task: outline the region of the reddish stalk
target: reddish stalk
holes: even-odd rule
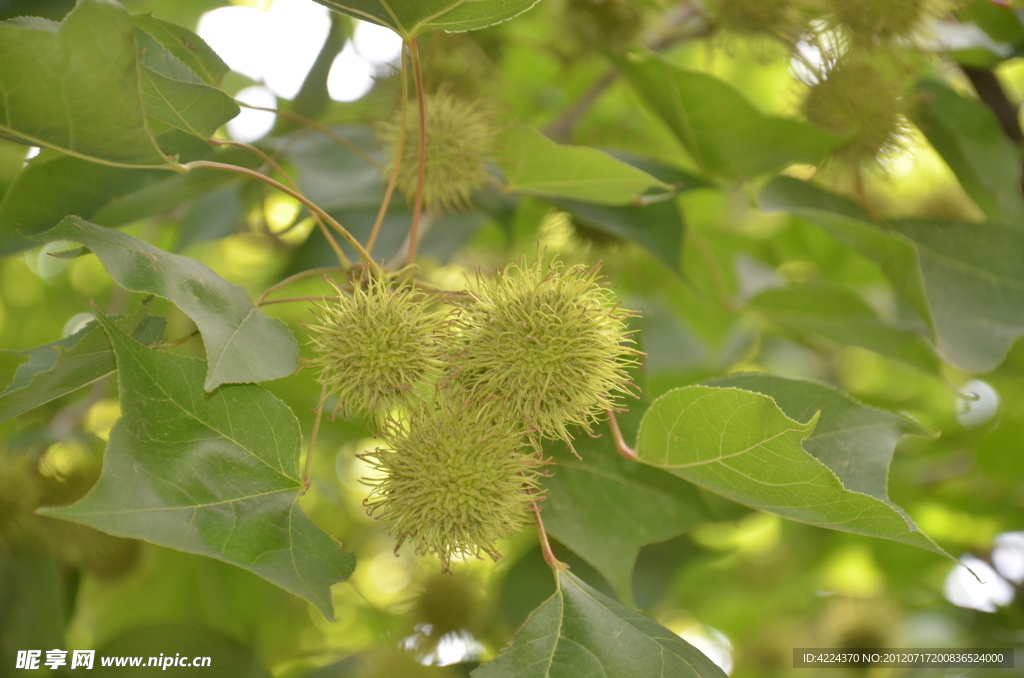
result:
[[[310,296],[306,297],[291,297],[259,301],[257,304],[258,307],[269,305],[282,303],[301,302],[328,301],[340,301],[342,297],[334,296]]]
[[[557,573],[563,568],[553,553],[541,516],[541,513],[535,500],[531,504],[533,512],[535,516],[539,539],[545,561],[552,570]]]
[[[623,436],[614,412],[608,409],[609,424],[612,432],[613,439],[617,450],[623,457],[632,460],[636,460],[637,456],[637,452],[627,444]]]
[[[323,401],[325,400],[327,387],[324,385],[321,390],[320,398],[316,409],[314,422],[311,434],[310,442],[304,467],[303,478],[303,485],[298,496],[304,495],[308,490],[311,484],[312,464],[315,448],[323,413]]]
[[[259,298],[258,304],[262,304],[271,293],[292,283],[301,279],[324,273],[335,272],[339,272],[343,270],[335,267],[323,267],[305,270],[283,279],[266,289]]]
[[[394,165],[386,190],[385,195],[367,243],[366,251],[371,253],[381,228],[397,183],[403,159],[407,134],[408,88],[405,51],[404,46],[401,55],[400,75],[402,80],[402,98],[400,132],[395,156]]]
[[[301,194],[301,190],[294,181],[272,157],[256,147],[247,143],[228,140],[220,140],[212,138],[208,141],[215,146],[231,146],[243,148],[255,154],[283,177],[294,192]],[[312,213],[318,226],[338,258],[340,264],[345,265],[347,260],[342,250],[318,214]]]
[[[419,156],[417,182],[417,188],[414,203],[412,222],[409,237],[409,247],[406,259],[406,265],[414,264],[419,236],[419,227],[423,204],[423,191],[425,180],[426,141],[426,110],[424,88],[419,51],[415,38],[409,42],[412,55],[416,86],[419,116]]]

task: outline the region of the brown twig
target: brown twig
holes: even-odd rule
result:
[[[264,300],[257,303],[258,308],[263,306],[283,303],[302,302],[325,301],[340,301],[342,297],[336,296],[307,296],[303,297],[291,297],[268,300]]]
[[[296,194],[304,195],[295,182],[273,158],[260,149],[247,143],[228,140],[221,140],[210,138],[209,142],[214,145],[225,145],[243,148],[255,154],[281,175]],[[319,228],[333,250],[341,265],[345,266],[348,262],[347,258],[319,215],[315,213],[313,215]]]
[[[400,76],[402,80],[402,94],[401,117],[399,137],[394,159],[394,166],[385,193],[384,197],[367,243],[367,250],[371,254],[384,220],[397,183],[403,159],[407,134],[408,88],[405,51],[404,45],[401,54],[401,61]]]
[[[272,293],[294,282],[307,277],[334,272],[343,272],[344,269],[333,267],[322,267],[305,270],[283,279],[266,289],[261,295],[258,300],[258,304],[262,304],[267,297]]]
[[[559,562],[553,553],[541,516],[537,501],[533,501],[531,505],[535,518],[538,531],[538,535],[544,559],[548,566],[557,574],[564,566]]]

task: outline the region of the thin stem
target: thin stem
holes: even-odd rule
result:
[[[366,250],[345,228],[326,212],[303,195],[269,177],[253,170],[233,165],[209,161],[194,161],[183,165],[187,170],[202,168],[218,169],[245,175],[260,180],[303,203],[308,208],[336,230],[351,244],[365,261],[372,267],[376,267]],[[341,252],[339,257],[342,267],[346,268],[352,265]]]
[[[323,413],[323,403],[326,398],[327,390],[326,384],[321,387],[321,393],[315,413],[315,417],[311,433],[309,446],[305,462],[303,476],[303,486],[299,494],[300,497],[307,492],[311,484],[312,464],[315,448]]]
[[[291,297],[268,300],[263,300],[257,303],[258,308],[269,305],[284,303],[322,301],[340,301],[342,297],[334,296],[307,296],[303,297]]]
[[[380,164],[355,144],[335,133],[327,127],[300,114],[285,110],[256,106],[235,100],[238,105],[249,109],[270,112],[292,120],[319,132],[347,150],[358,156],[368,164],[376,169],[381,169]]]
[[[400,75],[402,83],[401,114],[400,133],[394,159],[394,166],[385,193],[384,197],[367,243],[367,251],[372,253],[373,248],[381,228],[397,183],[404,155],[407,134],[408,90],[405,50],[403,46],[401,54],[401,62]]]
[[[425,181],[426,143],[426,111],[425,96],[419,52],[415,38],[409,42],[411,50],[415,77],[419,116],[419,156],[416,193],[414,203],[412,221],[409,237],[410,244],[406,259],[406,264],[410,265],[415,261],[420,221],[423,205],[423,189]]]
[[[538,531],[538,535],[544,559],[548,566],[557,574],[563,568],[553,553],[541,516],[540,510],[536,501],[532,501],[531,505],[536,521]]]
[[[192,332],[177,339],[148,345],[150,347],[156,349],[166,349],[182,345],[201,333],[197,329]]]
[[[243,148],[255,154],[280,174],[297,194],[303,195],[295,182],[273,158],[260,149],[247,143],[228,140],[219,140],[211,138],[210,143],[217,145],[225,145]],[[314,213],[314,217],[318,226],[328,242],[342,266],[346,266],[348,261],[336,240],[330,233],[320,216]]]
[[[637,452],[626,443],[620,428],[615,414],[612,410],[608,410],[609,423],[612,433],[613,438],[617,451],[624,457],[631,460],[636,460],[637,456]]]
[[[333,267],[320,267],[306,270],[295,274],[284,279],[267,288],[259,297],[258,304],[260,304],[273,292],[301,279],[324,273],[335,272],[340,272],[344,269]]]

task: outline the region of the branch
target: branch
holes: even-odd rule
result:
[[[1024,145],[1024,132],[1021,127],[1018,115],[1018,106],[1008,98],[996,74],[991,70],[961,65],[962,70],[971,82],[980,100],[987,105],[996,117],[1005,134],[1018,145]]]

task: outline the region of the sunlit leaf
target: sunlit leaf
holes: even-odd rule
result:
[[[646,617],[623,606],[592,588],[564,569],[558,573],[558,589],[554,595],[533,612],[518,632],[513,642],[494,659],[473,672],[474,678],[588,678],[595,676],[622,678],[724,678],[726,674],[699,651],[672,632]]]
[[[888,473],[896,444],[903,435],[930,437],[934,435],[916,422],[904,416],[865,405],[833,387],[823,384],[760,373],[743,373],[717,378],[706,383],[710,386],[738,388],[770,396],[788,418],[798,421],[809,421],[817,411],[821,412],[814,430],[803,442],[804,449],[832,470],[848,490],[869,495],[892,505],[888,495]]]
[[[45,515],[79,522],[113,535],[140,539],[171,548],[212,557],[248,570],[316,605],[325,616],[333,618],[329,586],[347,578],[354,568],[354,558],[307,518],[298,503],[302,482],[299,466],[301,435],[298,423],[289,407],[257,385],[227,385],[210,394],[203,391],[204,365],[202,361],[163,353],[145,347],[123,334],[106,317],[97,317],[110,339],[117,362],[122,417],[112,429],[99,481],[85,498],[72,506],[41,510]]]
[[[606,205],[624,205],[635,202],[642,194],[651,189],[669,190],[671,187],[643,171],[614,158],[598,149],[557,144],[535,129],[517,122],[506,128],[500,138],[497,161],[506,175],[509,190],[518,191],[547,197],[568,199]]]
[[[638,460],[657,466],[736,502],[803,523],[906,543],[940,554],[946,554],[910,522],[903,513],[881,499],[847,489],[831,469],[800,446],[817,428],[821,408],[802,423],[788,417],[769,396],[738,389],[703,386],[691,386],[672,390],[655,401],[644,417],[637,441]]]
[[[204,265],[190,258],[165,252],[129,235],[90,223],[76,217],[69,217],[54,228],[32,238],[41,242],[63,240],[80,243],[96,254],[117,283],[128,290],[156,295],[170,300],[195,322],[203,338],[209,366],[205,386],[210,391],[222,384],[256,382],[287,376],[295,370],[298,347],[292,334],[282,321],[269,318],[253,305],[243,288],[228,283]]]
[[[61,24],[37,18],[19,18],[0,23],[0,135],[32,145],[51,148],[86,159],[114,164],[159,166],[164,164],[148,128],[139,90],[136,29],[126,11],[115,3],[98,0],[82,0]]]
[[[368,21],[389,27],[404,37],[414,37],[418,34],[429,30],[466,31],[482,28],[510,19],[533,7],[540,0],[315,0],[323,5],[361,20]]]
[[[0,395],[0,421],[4,421],[21,413],[81,388],[113,372],[116,368],[114,356],[107,334],[95,322],[91,322],[69,337],[30,350],[10,352],[28,358],[18,369],[13,380]],[[115,322],[120,329],[143,344],[155,343],[163,338],[164,319],[147,315],[144,308],[138,312]]]
[[[795,163],[817,163],[841,140],[837,137],[808,123],[764,114],[758,110],[739,92],[719,78],[704,72],[683,68],[658,55],[641,52],[632,52],[616,60],[616,64],[645,103],[672,131],[700,167],[709,174],[727,177],[751,177]]]
[[[150,14],[138,14],[130,17],[134,25],[149,35],[186,66],[206,84],[212,87],[218,87],[230,68],[205,41],[193,32],[180,25],[160,19]]]

